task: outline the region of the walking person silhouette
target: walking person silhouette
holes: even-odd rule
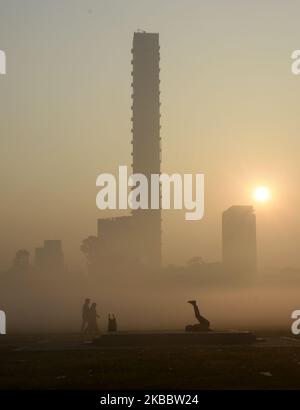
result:
[[[108,329],[107,327],[108,332],[116,332],[117,330],[117,324],[116,319],[114,313],[111,317],[110,313],[108,316]]]
[[[88,323],[86,331],[86,333],[91,334],[98,334],[99,332],[97,321],[97,318],[101,317],[97,314],[96,307],[96,303],[92,303],[92,304],[89,310],[88,317]]]
[[[90,307],[90,299],[88,298],[86,298],[84,303],[82,307],[82,318],[81,333],[85,333],[86,328],[88,324],[88,319]]]

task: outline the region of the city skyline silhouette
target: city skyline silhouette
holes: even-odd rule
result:
[[[218,257],[208,261],[200,245],[184,262],[178,263],[174,257],[168,264],[160,259],[172,225],[162,230],[161,222],[168,218],[168,214],[159,210],[135,210],[132,214],[98,211],[91,231],[85,231],[76,253],[84,255],[85,267],[73,267],[65,250],[69,243],[63,239],[63,223],[55,238],[48,232],[35,243],[35,250],[32,254],[23,241],[19,248],[14,249],[15,254],[7,270],[3,270],[1,278],[9,292],[2,293],[3,303],[11,313],[21,305],[30,303],[27,307],[28,320],[32,327],[43,325],[33,312],[35,299],[40,295],[50,302],[52,297],[56,302],[56,309],[63,305],[65,315],[61,315],[59,322],[64,323],[67,313],[78,299],[90,294],[108,305],[112,297],[118,300],[117,306],[124,311],[123,324],[138,323],[139,319],[133,311],[134,304],[127,305],[129,299],[133,301],[132,292],[137,292],[135,297],[143,297],[144,301],[154,292],[159,307],[166,288],[172,287],[173,296],[188,298],[188,294],[209,288],[211,300],[207,302],[213,312],[226,303],[231,313],[231,320],[240,323],[241,316],[234,318],[232,308],[243,292],[271,292],[272,305],[279,288],[283,286],[289,294],[289,286],[298,286],[300,282],[300,272],[297,267],[289,266],[283,269],[280,265],[267,271],[261,269],[259,255],[264,252],[263,246],[256,237],[256,223],[259,231],[262,220],[256,221],[256,210],[252,206],[238,203],[222,210],[217,216],[216,221],[219,234],[215,234],[214,241],[224,252]],[[133,138],[132,151],[133,171],[142,173],[150,177],[153,172],[160,173],[162,161],[160,147],[165,137],[160,137],[160,80],[158,35],[145,32],[134,32],[132,67],[132,130]],[[187,242],[183,235],[174,236],[177,252],[186,251],[193,237]],[[202,221],[185,222],[195,224],[195,229],[203,235],[202,228],[206,215]],[[59,326],[56,317],[50,319],[47,312],[46,326]],[[25,289],[27,293],[13,306],[14,298]],[[258,306],[252,306],[255,311],[247,320],[257,320]],[[81,218],[76,217],[72,224],[72,231],[76,231]],[[212,301],[218,291],[223,292],[215,307]],[[149,316],[148,327],[155,316],[153,311]],[[169,323],[177,323],[177,317],[168,318]],[[289,296],[286,308],[292,303],[293,297]],[[63,304],[68,294],[69,308]],[[19,320],[15,319],[13,326],[20,326]],[[264,212],[270,212],[268,203]],[[126,289],[121,288],[124,281],[127,285]],[[210,213],[210,208],[206,206],[206,214]],[[221,221],[221,212],[223,212],[223,227]],[[95,196],[91,200],[95,207]],[[182,211],[175,210],[179,215]]]
[[[290,53],[295,47],[293,25],[281,11],[283,6],[276,5],[273,16],[284,16],[285,30],[279,31],[275,18],[271,20],[268,8],[254,2],[242,28],[238,21],[227,14],[229,9],[244,19],[243,8],[231,0],[226,6],[195,5],[191,8],[177,2],[165,2],[164,7],[135,3],[134,12],[119,3],[118,9],[98,3],[91,14],[77,2],[71,7],[64,3],[59,14],[54,3],[37,8],[31,0],[25,6],[18,5],[18,10],[23,10],[31,24],[20,24],[18,33],[13,34],[10,22],[19,20],[15,5],[3,6],[4,23],[0,29],[9,63],[8,74],[1,78],[3,146],[1,158],[3,185],[3,230],[10,233],[0,242],[0,269],[8,269],[17,249],[25,248],[32,254],[35,247],[44,239],[61,239],[64,245],[65,260],[71,269],[85,269],[85,259],[78,250],[86,234],[96,235],[95,220],[103,216],[94,205],[96,176],[103,171],[115,174],[119,164],[131,165],[131,90],[131,38],[133,31],[138,28],[161,33],[161,126],[163,171],[169,173],[202,172],[206,175],[205,218],[192,224],[185,223],[179,213],[165,213],[163,223],[163,264],[183,264],[192,257],[199,256],[210,262],[219,261],[222,255],[220,220],[221,213],[232,205],[254,205],[258,224],[259,264],[262,269],[296,267],[300,265],[298,253],[299,229],[297,211],[298,192],[296,178],[298,141],[297,102],[298,78],[290,73]],[[267,205],[252,202],[252,189],[259,185],[269,185],[274,195]],[[209,22],[214,15],[218,22],[218,31]],[[186,245],[179,248],[175,239],[180,236]],[[122,13],[124,23],[110,24],[120,19]],[[266,24],[273,35],[265,35]],[[107,211],[104,217],[118,216]],[[289,17],[297,15],[297,5]],[[259,9],[261,17],[258,24],[256,18]],[[186,22],[189,30],[180,30]],[[252,29],[255,21],[257,28],[254,35]],[[43,36],[37,35],[42,25]]]
[[[298,22],[300,3],[289,0],[284,2],[187,0],[0,0],[0,177],[1,181],[0,290],[0,391],[10,390],[10,397],[23,399],[21,406],[32,397],[64,406],[63,397],[85,407],[92,403],[142,405],[146,399],[169,404],[186,399],[191,388],[195,405],[200,405],[203,390],[230,389],[298,389],[300,385],[300,271],[299,164],[300,30]]]
[[[97,218],[97,236],[89,236],[81,243],[81,250],[87,258],[88,273],[101,280],[102,275],[107,276],[116,274],[114,267],[116,262],[118,267],[118,274],[125,275],[128,270],[144,269],[158,271],[162,268],[162,207],[160,194],[158,209],[152,209],[151,202],[151,185],[148,184],[148,209],[142,209],[132,210],[131,215],[108,218]],[[141,174],[150,182],[153,175],[160,175],[161,171],[160,100],[160,54],[159,33],[147,33],[144,29],[134,33],[131,51],[132,77],[132,115],[131,119],[132,123],[132,168],[133,174]],[[248,241],[249,231],[247,220],[237,217],[229,219],[224,217],[232,210],[238,211],[238,215],[244,209],[251,209],[253,215],[253,208],[248,206],[234,206],[223,212],[222,241],[223,253],[222,258],[219,262],[223,263],[223,271],[230,277],[234,276],[244,278],[255,273],[257,268],[256,251],[256,222],[254,218],[251,237]],[[63,275],[64,267],[64,257],[61,240],[45,239],[43,247],[36,247],[32,264],[39,272],[59,273]],[[26,249],[17,250],[14,262],[15,268],[28,269],[31,265],[30,254]],[[175,184],[169,180],[169,188],[175,198]],[[178,246],[183,246],[179,239]]]

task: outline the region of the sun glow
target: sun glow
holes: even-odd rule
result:
[[[256,201],[261,202],[265,202],[269,201],[271,197],[271,193],[269,188],[265,186],[258,186],[260,187],[256,187],[254,190],[253,196]]]

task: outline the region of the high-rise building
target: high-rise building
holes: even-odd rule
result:
[[[140,209],[132,211],[132,216],[106,219],[98,219],[98,235],[99,259],[102,265],[107,267],[115,261],[125,260],[134,261],[148,268],[159,268],[161,264],[161,209],[150,209],[150,188],[151,174],[160,174],[161,153],[160,144],[160,119],[159,62],[160,58],[159,47],[159,33],[136,32],[133,37],[132,56],[132,171],[136,174],[142,174],[147,177],[149,189],[148,196],[149,200],[148,209]]]
[[[159,33],[136,32],[133,37],[132,60],[132,149],[133,162],[132,163],[133,173],[139,173],[144,174],[151,182],[151,174],[160,174],[161,155],[160,140],[160,107],[159,74],[160,70],[159,65],[160,58]],[[150,182],[149,184],[148,201],[148,210],[139,209],[132,212],[135,219],[135,224],[139,231],[139,238],[138,243],[140,256],[144,263],[150,266],[160,266],[161,262],[161,209],[150,210]]]
[[[223,264],[226,272],[235,275],[240,275],[241,279],[247,274],[255,272],[257,263],[256,246],[256,217],[252,206],[233,206],[223,212],[222,219],[222,240]]]
[[[136,32],[133,37],[132,60],[132,119],[133,149],[132,153],[133,157],[133,172],[143,174],[150,178],[151,174],[156,173],[160,173],[160,116],[159,65],[160,56],[159,49],[159,35],[155,33]]]

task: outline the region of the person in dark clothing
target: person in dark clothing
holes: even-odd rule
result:
[[[115,315],[112,315],[112,317],[109,313],[108,318],[108,329],[107,327],[108,332],[116,332],[117,330],[117,325]]]
[[[117,322],[114,314],[113,313],[112,323],[113,327],[112,325],[113,329],[113,331],[116,332],[117,330]]]
[[[98,329],[97,318],[101,317],[97,314],[96,307],[96,303],[92,303],[92,304],[89,310],[88,317],[88,323],[86,331],[89,334],[96,334],[100,331]]]
[[[187,325],[185,330],[188,331],[196,331],[194,332],[201,331],[210,331],[210,322],[205,318],[201,315],[199,309],[195,300],[191,300],[187,302],[193,306],[195,316],[199,323],[194,325]]]
[[[113,330],[113,326],[112,319],[110,314],[108,314],[108,323],[107,330],[108,332],[112,332]]]
[[[82,318],[81,333],[84,333],[86,329],[86,327],[88,323],[88,318],[90,306],[90,300],[91,299],[87,298],[84,303],[82,307]]]

